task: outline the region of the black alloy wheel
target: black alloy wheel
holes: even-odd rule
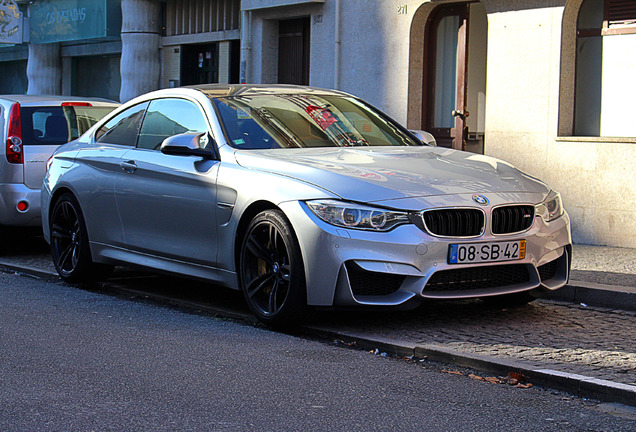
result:
[[[307,317],[306,288],[303,264],[299,245],[288,221],[281,211],[275,210],[267,210],[257,215],[249,225],[242,243],[239,263],[241,288],[250,309],[260,321],[273,326],[286,327],[299,323]]]
[[[67,282],[85,282],[93,280],[104,274],[110,267],[94,264],[91,258],[88,237],[86,228],[79,204],[73,195],[65,193],[54,204],[50,220],[50,243],[53,262],[60,277]]]

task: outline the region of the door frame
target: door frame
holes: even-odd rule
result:
[[[300,46],[301,56],[295,60],[300,62],[300,75],[295,83],[291,84],[309,85],[310,63],[310,34],[311,30],[310,17],[301,17],[290,19],[283,19],[279,20],[278,43],[278,77],[277,82],[290,81],[284,79],[284,73],[281,69],[285,63],[282,60],[287,53],[282,53],[281,44],[283,39],[292,38],[300,38]],[[294,32],[281,33],[281,23],[296,24],[300,26],[299,30]]]
[[[446,4],[435,7],[428,17],[424,34],[424,56],[422,92],[422,114],[421,123],[425,129],[436,137],[437,142],[443,146],[465,151],[467,135],[466,118],[469,114],[466,110],[468,79],[467,81],[469,44],[468,35],[469,28],[470,5],[474,1]],[[453,112],[455,123],[454,128],[433,128],[434,120],[435,87],[436,47],[437,40],[435,36],[440,20],[446,16],[459,15],[460,23],[458,30],[456,102]]]

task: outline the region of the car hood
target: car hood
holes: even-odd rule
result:
[[[250,150],[239,150],[235,152],[236,161],[243,167],[286,176],[318,186],[347,200],[370,202],[454,194],[477,193],[517,193],[522,192],[547,194],[550,190],[545,184],[498,159],[476,154],[437,147],[350,147],[346,148],[321,148]]]

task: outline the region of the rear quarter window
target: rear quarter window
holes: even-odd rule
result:
[[[116,107],[57,106],[53,107],[21,107],[22,131],[22,140],[25,145],[60,145],[78,138],[95,123]]]

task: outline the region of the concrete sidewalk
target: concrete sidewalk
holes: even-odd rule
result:
[[[550,299],[567,301],[580,304],[636,311],[636,249],[581,245],[573,245],[572,267],[569,284],[548,297]]]

